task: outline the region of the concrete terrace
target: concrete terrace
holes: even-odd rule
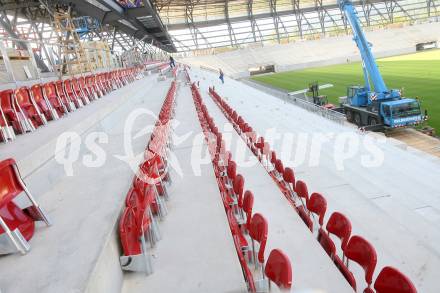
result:
[[[200,165],[200,175],[194,171],[194,154],[202,156],[207,152],[205,140],[199,140],[201,129],[188,84],[181,73],[178,79],[175,115],[176,126],[174,132],[177,137],[187,137],[181,142],[175,138],[172,153],[181,168],[171,170],[172,184],[170,188],[169,214],[160,224],[162,239],[152,251],[154,271],[152,275],[122,272],[119,263],[121,248],[117,229],[119,216],[134,174],[127,163],[115,157],[126,154],[124,140],[126,118],[136,109],[145,108],[158,115],[171,81],[161,81],[153,74],[116,91],[59,121],[53,122],[33,133],[20,136],[12,143],[0,146],[0,160],[10,156],[15,158],[31,191],[53,220],[53,227],[38,226],[28,255],[9,255],[0,257],[0,290],[7,293],[26,292],[246,292],[246,287],[210,159]],[[310,192],[321,192],[329,202],[325,222],[333,211],[341,211],[349,217],[353,226],[352,235],[362,235],[375,246],[378,256],[375,278],[385,264],[397,267],[414,282],[420,293],[437,293],[440,263],[440,187],[436,181],[440,176],[440,160],[390,140],[377,144],[375,150],[383,155],[383,163],[368,169],[361,161],[371,159],[371,149],[360,144],[359,150],[343,161],[342,169],[335,158],[340,151],[336,134],[342,133],[363,141],[366,136],[349,126],[336,124],[240,82],[227,78],[223,86],[215,74],[194,68],[189,71],[192,81],[200,81],[201,94],[210,114],[223,134],[238,165],[238,170],[245,178],[245,189],[253,191],[255,198],[254,212],[261,212],[268,219],[269,231],[266,259],[272,248],[281,248],[289,255],[293,270],[293,291],[317,289],[340,293],[353,291],[265,171],[234,131],[208,93],[208,86],[215,86],[218,93],[261,135],[274,128],[281,137],[289,133],[294,134],[287,150],[279,137],[270,146],[281,155],[286,167],[293,167],[297,178],[306,181]],[[64,167],[54,160],[57,139],[64,131],[75,131],[83,142],[91,132],[105,132],[109,142],[100,144],[107,156],[105,165],[87,169],[81,158],[92,153],[83,146],[73,167],[74,177],[65,176]],[[134,154],[143,153],[150,134],[135,138],[136,134],[157,119],[151,115],[142,115],[128,134],[133,140]],[[310,137],[318,134],[327,135],[328,140],[322,144],[319,159],[309,143]],[[353,264],[349,268],[354,271],[360,289],[365,288],[360,268]],[[306,162],[294,163],[295,155],[305,154]],[[69,151],[71,143],[60,151]],[[310,166],[310,158],[317,163]],[[16,271],[21,273],[19,282]]]

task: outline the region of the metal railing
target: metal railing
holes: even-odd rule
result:
[[[325,118],[331,120],[340,124],[345,124],[343,123],[347,121],[346,120],[345,114],[329,109],[323,107],[307,101],[302,98],[290,95],[287,95],[287,100],[295,105],[300,107],[310,112],[312,112]]]

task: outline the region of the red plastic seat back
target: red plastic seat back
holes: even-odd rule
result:
[[[321,194],[317,193],[313,193],[310,198],[307,204],[307,209],[311,212],[319,216],[319,223],[321,227],[323,224],[325,214],[327,207],[327,202],[326,200]]]
[[[48,99],[53,100],[57,98],[57,96],[55,88],[55,83],[53,82],[48,82],[50,83],[46,83],[43,85],[43,89],[45,94]]]
[[[42,86],[40,84],[36,84],[32,86],[30,90],[31,91],[35,102],[42,111],[45,112],[49,110],[49,105],[46,104],[46,100],[44,98],[42,90]]]
[[[135,187],[131,187],[126,196],[126,206],[135,209],[136,212],[143,212],[146,208],[146,203],[145,198],[143,192],[140,188],[142,187],[137,184],[137,188]]]
[[[364,269],[365,273],[365,279],[368,285],[372,284],[372,279],[373,275],[377,262],[377,256],[376,252],[374,248],[368,241],[363,238],[356,235],[351,237],[345,251],[346,257],[351,260],[357,263]]]
[[[26,108],[29,107],[33,107],[29,93],[28,88],[24,87],[21,87],[15,91],[15,99],[18,104],[22,107]]]
[[[249,230],[250,226],[251,218],[254,200],[254,197],[252,192],[248,190],[246,191],[245,191],[243,199],[243,210],[246,214],[246,215],[247,220],[246,225]]]
[[[66,79],[65,81],[64,79],[64,83],[67,94],[71,95],[72,94],[73,94],[72,86],[71,88],[72,83],[70,79]]]
[[[6,159],[0,162],[0,208],[6,204],[23,191],[23,187],[20,183],[18,176],[14,170],[15,161],[12,159]]]
[[[284,167],[282,161],[279,159],[276,161],[275,168],[277,171],[278,172],[281,174],[285,173],[284,172]]]
[[[133,208],[127,207],[124,211],[120,219],[119,226],[119,231],[123,252],[125,256],[132,255],[137,255],[141,253],[141,247],[139,239],[139,233],[140,229],[136,221],[136,214]]]
[[[337,212],[334,212],[330,217],[327,223],[326,228],[327,231],[337,236],[341,241],[341,248],[344,252],[345,251],[348,241],[351,235],[352,228],[351,223],[347,217],[341,213]]]
[[[241,209],[243,205],[243,198],[244,183],[244,179],[242,175],[241,174],[237,174],[234,179],[233,186],[234,193],[238,196],[238,205]]]
[[[258,259],[260,263],[264,263],[264,253],[266,245],[267,240],[268,228],[268,224],[266,219],[260,213],[256,213],[252,218],[250,223],[249,232],[250,237],[254,240],[260,243],[260,245],[258,253]]]
[[[392,267],[387,266],[383,268],[379,274],[374,284],[374,287],[377,293],[418,293],[415,287],[409,278],[408,278],[398,270]]]
[[[303,198],[306,200],[306,204],[308,203],[309,199],[308,190],[307,186],[305,182],[301,180],[298,180],[296,183],[295,187],[295,191],[299,197]]]
[[[44,97],[42,92],[42,88],[40,84],[36,84],[32,86],[30,90],[32,91],[33,97],[35,102],[39,104],[40,103],[44,100]]]
[[[290,289],[292,285],[292,269],[290,261],[286,254],[284,254],[280,249],[275,249],[271,251],[271,252],[268,258],[265,268],[265,275],[273,282],[279,287],[283,289]]]
[[[63,83],[62,81],[56,81],[55,84],[57,91],[60,96],[64,96]]]
[[[277,161],[277,157],[275,151],[271,151],[270,157],[270,161],[273,165],[276,164]]]
[[[236,164],[233,160],[229,161],[227,169],[227,174],[229,179],[233,180],[235,178],[236,174]]]
[[[80,90],[79,83],[77,78],[72,78],[71,82],[74,90],[76,91],[74,92],[79,92]]]
[[[295,177],[294,173],[292,169],[288,167],[286,167],[283,173],[283,179],[288,183],[292,184],[293,188],[295,188]]]
[[[0,97],[1,107],[3,110],[4,111],[13,111],[12,100],[13,90],[9,90],[11,89],[7,90],[0,91]]]

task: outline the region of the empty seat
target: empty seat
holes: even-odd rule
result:
[[[251,239],[252,243],[252,247],[253,259],[256,268],[258,268],[260,263],[262,269],[264,262],[264,254],[267,240],[268,230],[268,223],[264,216],[258,213],[253,215],[250,224],[249,231],[249,235]],[[259,245],[258,251],[256,250],[255,245],[256,241]]]
[[[76,78],[72,78],[71,81],[72,90],[74,91],[75,96],[81,100],[83,104],[83,105],[87,105],[91,102],[90,101],[88,97],[84,92],[81,87],[78,79]]]
[[[67,109],[70,112],[72,112],[76,110],[76,106],[75,105],[68,95],[66,93],[64,86],[63,81],[57,81],[56,83],[55,81],[55,86],[58,97],[60,98],[63,104]]]
[[[226,183],[227,187],[232,188],[232,183],[236,175],[236,162],[231,160],[228,164],[227,171],[227,175],[228,181]]]
[[[14,92],[13,97],[16,106],[16,110],[17,114],[22,116],[24,120],[29,122],[27,124],[23,124],[23,128],[27,131],[33,131],[34,129],[47,123],[45,116],[41,112],[39,108],[35,103],[32,98],[27,87],[21,87]]]
[[[65,93],[68,97],[74,104],[76,108],[80,108],[84,106],[84,104],[82,100],[77,96],[73,88],[72,81],[73,80],[67,79],[63,81],[63,82]]]
[[[330,217],[327,223],[326,227],[326,231],[321,227],[318,232],[318,240],[323,248],[332,259],[340,259],[336,254],[336,247],[333,241],[329,235],[330,233],[335,235],[341,240],[342,260],[345,260],[345,254],[344,252],[351,234],[351,224],[346,216],[338,212],[334,212]]]
[[[243,206],[243,199],[244,183],[244,179],[242,175],[241,174],[237,174],[234,179],[233,184],[233,189],[236,200],[236,204],[237,204],[239,210],[242,217],[243,218],[242,208]]]
[[[313,218],[315,220],[314,214],[318,216],[318,220],[319,228],[322,229],[322,228],[327,207],[327,202],[326,200],[321,194],[317,193],[312,193],[308,202],[307,203],[307,209],[310,213],[310,214]],[[313,232],[313,222],[312,225],[312,229],[311,229]]]
[[[382,269],[377,278],[374,284],[374,288],[376,291],[376,293],[418,293],[415,287],[409,279],[403,274],[398,270],[392,267],[388,266]]]
[[[7,159],[0,162],[0,239],[8,237],[9,241],[0,240],[4,245],[1,245],[0,254],[5,254],[17,252],[24,254],[30,250],[28,242],[33,236],[35,227],[33,221],[44,221],[47,225],[51,225],[47,216],[28,190],[19,173],[17,165],[13,159]],[[16,197],[24,194],[27,198],[27,207],[23,209],[19,208],[13,201]]]
[[[147,273],[147,275],[153,273],[153,268],[151,260],[151,256],[148,250],[145,235],[150,228],[150,220],[142,214],[139,219],[135,211],[132,207],[126,207],[119,221],[119,233],[123,251],[123,255],[120,258],[120,262],[122,269],[131,271]]]
[[[45,97],[47,98],[57,113],[57,116],[60,117],[67,113],[68,112],[67,107],[63,102],[60,96],[59,97],[56,90],[56,86],[54,82],[48,82],[50,83],[46,83],[42,86]]]
[[[278,180],[282,180],[282,176],[284,172],[284,167],[282,161],[279,159],[278,158],[275,164],[275,168],[274,173]]]
[[[46,120],[56,120],[59,118],[58,114],[51,103],[50,102],[46,97],[43,92],[42,86],[39,84],[34,84],[30,89],[30,93],[37,106],[40,110],[42,114],[44,114]]]
[[[265,274],[269,280],[268,285],[270,291],[271,282],[273,282],[282,290],[290,290],[292,283],[292,269],[290,261],[287,255],[279,249],[275,249],[271,251],[271,252],[268,258],[267,262],[265,266]]]
[[[371,288],[370,288],[374,272],[377,262],[377,255],[375,250],[373,246],[366,240],[360,236],[355,236],[351,237],[347,245],[345,252],[346,256],[348,259],[357,263],[364,269],[365,275],[365,280],[367,284],[367,288],[363,292],[367,293],[373,292]]]
[[[11,141],[15,139],[15,135],[14,130],[12,124],[8,119],[4,111],[3,110],[2,102],[1,102],[3,94],[2,93],[4,92],[0,92],[0,142],[6,142]],[[6,96],[6,99],[10,99],[10,97]]]
[[[248,191],[245,191],[243,199],[243,210],[246,216],[246,219],[245,226],[248,231],[250,228],[250,224],[252,216],[252,214],[254,199],[253,193],[251,191],[247,190]]]
[[[283,173],[283,179],[286,184],[285,185],[290,195],[293,200],[295,197],[295,186],[296,180],[295,182],[295,177],[293,169],[286,167]]]
[[[295,185],[295,195],[296,193],[295,202],[296,208],[299,215],[304,222],[306,224],[310,231],[313,231],[313,223],[309,216],[309,212],[306,209],[308,201],[309,201],[308,190],[307,186],[304,181],[300,180],[298,180]]]

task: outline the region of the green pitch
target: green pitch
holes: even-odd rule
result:
[[[427,109],[430,118],[428,124],[436,129],[437,134],[440,134],[440,50],[432,50],[413,54],[379,59],[377,62],[386,84],[390,88],[402,89],[405,97],[419,97],[422,103],[422,108]],[[310,82],[317,81],[321,84],[332,83],[334,87],[320,91],[320,94],[328,96],[330,102],[338,105],[338,97],[346,95],[346,87],[349,85],[360,84],[364,84],[361,63],[350,63],[345,64],[281,73],[255,77],[253,79],[270,85],[290,91],[294,91],[307,88]]]

